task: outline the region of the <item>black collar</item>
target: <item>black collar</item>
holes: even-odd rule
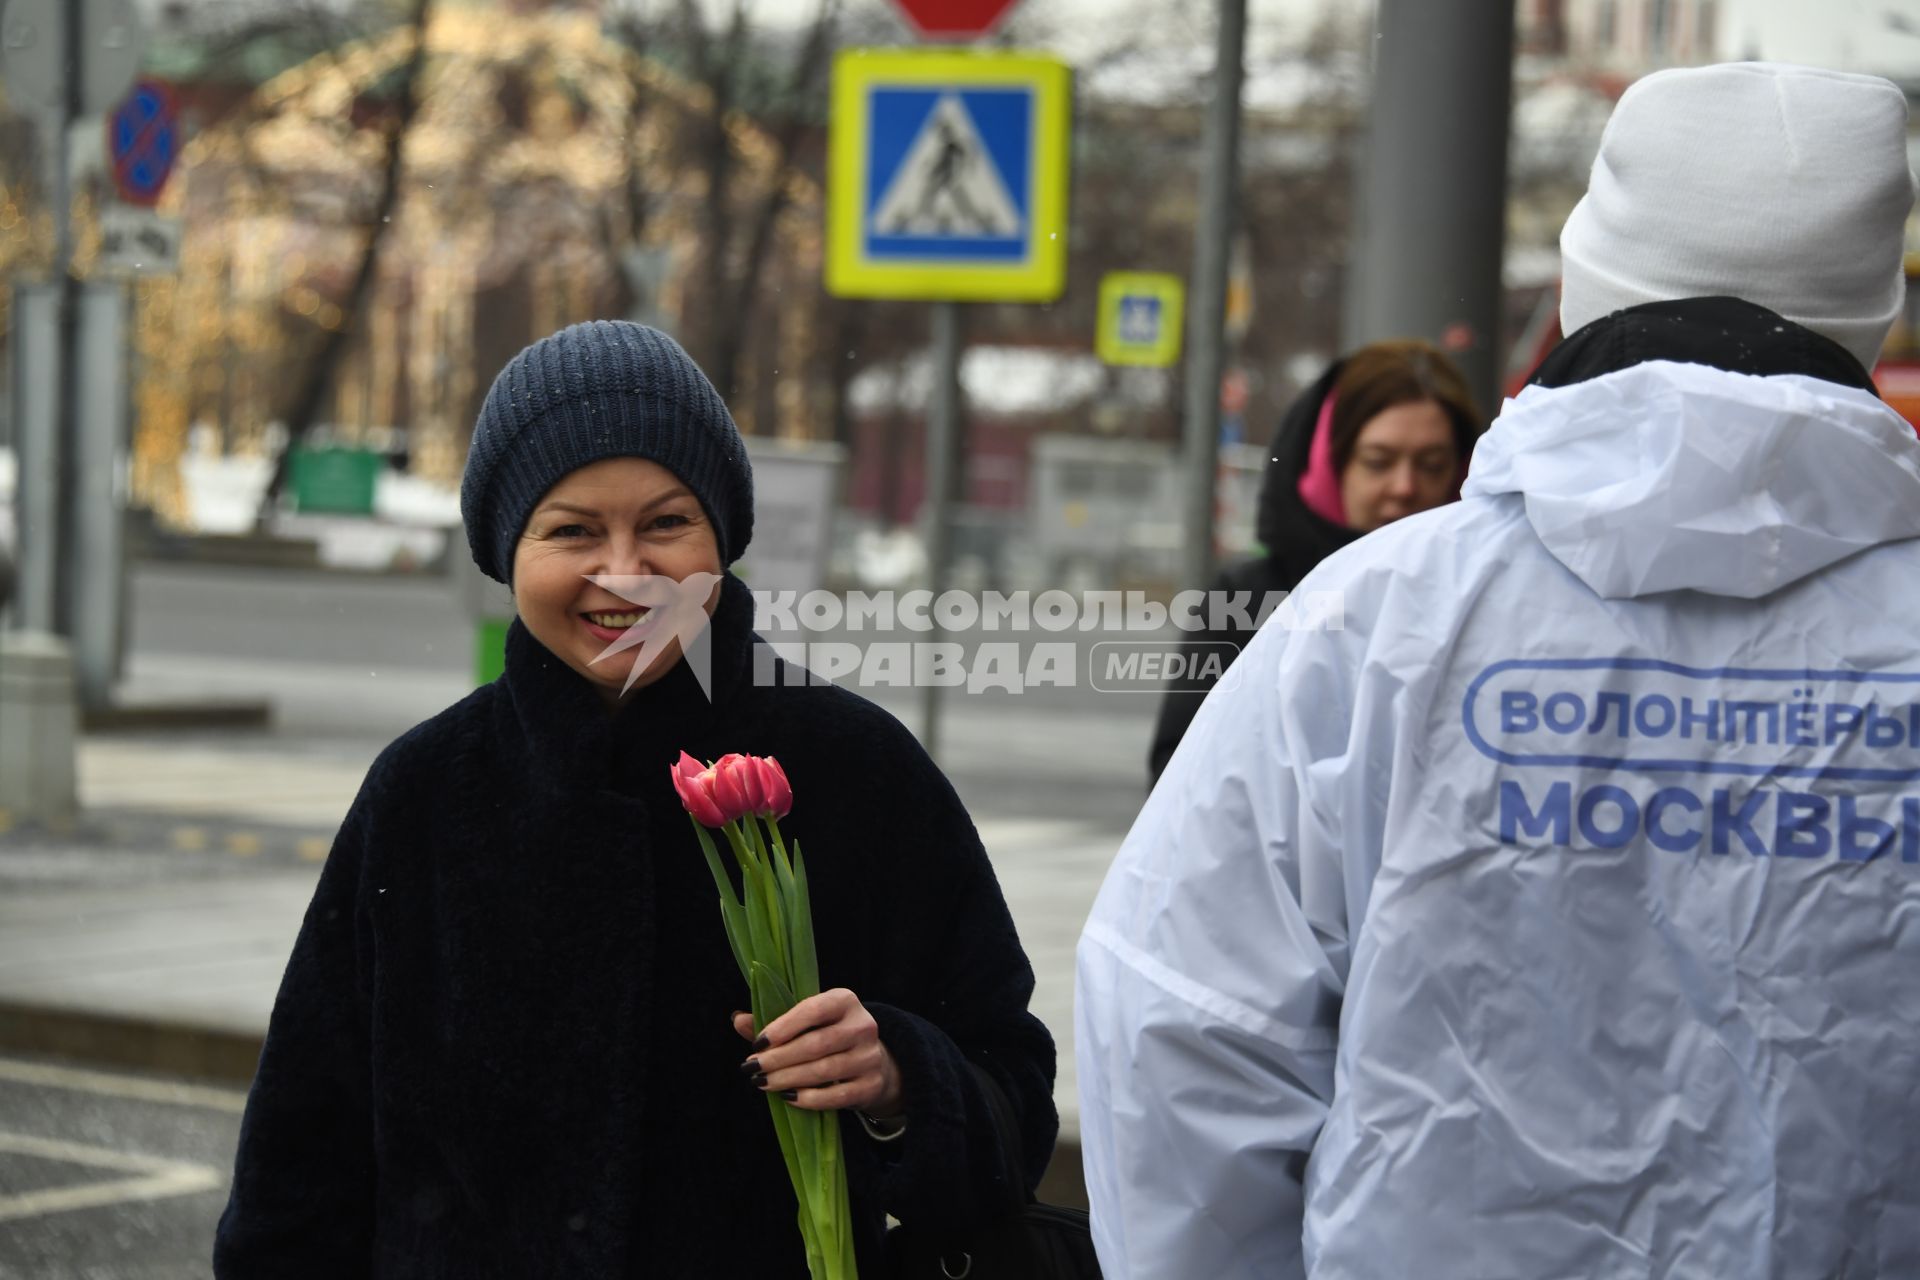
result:
[[[710,699],[684,659],[657,681],[634,691],[616,708],[609,707],[587,680],[558,659],[516,618],[508,630],[500,704],[506,719],[501,731],[518,734],[531,755],[532,766],[568,784],[632,792],[632,781],[647,770],[663,771],[753,682],[754,602],[750,588],[728,573],[709,630],[712,657]]]
[[[1654,360],[1704,364],[1727,371],[1762,376],[1797,374],[1874,392],[1873,382],[1854,356],[1839,344],[1765,308],[1734,297],[1705,297],[1645,304],[1609,314],[1582,328],[1553,348],[1529,380],[1529,384],[1558,388]]]

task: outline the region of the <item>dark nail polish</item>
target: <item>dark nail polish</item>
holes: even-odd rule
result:
[[[752,1048],[755,1053],[762,1052],[771,1047],[770,1041],[765,1035],[761,1035],[753,1042]]]
[[[759,1076],[761,1069],[757,1058],[749,1058],[740,1065],[739,1069],[742,1074],[750,1077]]]
[[[791,1089],[780,1091],[779,1096],[785,1100],[791,1102],[797,1101],[797,1090]]]
[[[765,1089],[769,1078],[764,1074],[756,1074],[751,1078],[751,1082],[756,1088]]]

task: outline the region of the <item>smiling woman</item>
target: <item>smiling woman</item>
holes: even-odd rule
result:
[[[878,1276],[886,1215],[936,1234],[965,1231],[1018,1205],[1047,1165],[1055,1131],[1052,1040],[1027,1008],[1034,977],[971,821],[943,776],[899,723],[864,700],[787,668],[752,632],[753,595],[727,571],[752,536],[752,476],[737,428],[707,379],[670,337],[639,325],[599,322],[567,329],[523,351],[498,377],[477,423],[461,496],[475,564],[513,587],[519,617],[508,633],[505,675],[396,741],[373,766],[333,847],[277,998],[214,1251],[216,1277],[364,1277],[806,1275],[795,1201],[766,1101],[839,1117],[860,1270]],[[672,787],[669,767],[683,750],[707,761],[735,752],[781,759],[804,801],[782,825],[805,849],[822,991],[762,1028],[740,1012],[750,1000],[716,912],[709,869]],[[1012,1103],[1026,1188],[1011,1182],[991,1089]],[[910,850],[875,833],[913,832]]]
[[[661,578],[675,585],[704,573],[713,579],[712,589],[699,604],[708,618],[719,601],[722,566],[714,531],[695,495],[666,468],[641,458],[613,458],[588,465],[562,478],[535,510],[516,548],[513,576],[518,614],[530,633],[611,702],[665,675],[682,658],[679,638],[666,633],[661,644],[608,649],[629,636],[644,640],[667,624],[676,595]]]

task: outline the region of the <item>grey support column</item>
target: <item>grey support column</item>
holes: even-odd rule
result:
[[[1500,321],[1514,25],[1514,0],[1378,0],[1370,121],[1358,195],[1359,225],[1352,249],[1343,338],[1346,349],[1386,337],[1422,337],[1440,342],[1456,354],[1485,416],[1497,411],[1503,350]]]

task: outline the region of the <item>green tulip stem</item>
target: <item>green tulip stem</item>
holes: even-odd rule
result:
[[[791,917],[795,924],[795,932],[803,936],[795,946],[794,988],[798,991],[817,994],[821,988],[817,955],[811,917],[810,891],[804,862],[797,840],[793,847],[794,879],[795,888],[792,903]]]
[[[716,885],[723,922],[729,945],[744,980],[750,981],[749,955],[742,945],[746,929],[743,905],[736,896],[713,842],[706,829],[689,815],[702,851]]]
[[[773,816],[749,815],[722,827],[742,874],[738,897],[710,833],[695,820],[695,833],[716,885],[729,946],[748,986],[755,1028],[762,1029],[821,989],[811,913],[810,887],[798,842],[789,849]],[[796,1218],[812,1280],[857,1280],[851,1225],[851,1210],[838,1113],[797,1108],[770,1094],[768,1101],[777,1140],[796,1198]]]
[[[756,946],[754,954],[772,965],[786,977],[791,977],[788,965],[778,958],[789,954],[785,913],[774,874],[759,846],[761,839],[756,818],[747,816],[727,825],[726,830],[749,887],[749,913],[758,916],[766,932],[768,946]]]

